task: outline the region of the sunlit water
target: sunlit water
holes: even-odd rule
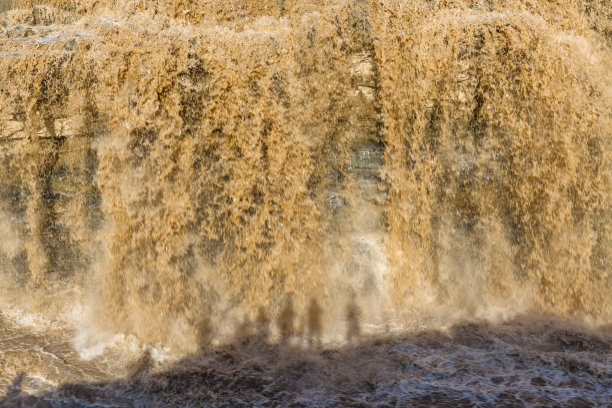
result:
[[[612,399],[612,172],[612,36],[612,8],[605,0],[548,2],[396,1],[152,1],[0,2],[0,60],[0,398],[4,406],[370,405],[375,406],[606,406]]]

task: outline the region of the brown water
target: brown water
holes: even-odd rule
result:
[[[1,2],[0,29],[0,287],[2,298],[0,364],[5,406],[22,402],[103,406],[223,404],[409,404],[604,405],[610,400],[612,299],[612,57],[612,5],[607,1],[329,1],[157,1],[109,2]],[[196,378],[220,384],[218,390],[188,382]]]

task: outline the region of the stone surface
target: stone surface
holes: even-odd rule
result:
[[[36,6],[32,9],[32,14],[35,25],[49,25],[55,23],[56,17],[55,11],[52,7],[40,5]]]

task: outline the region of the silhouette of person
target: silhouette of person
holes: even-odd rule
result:
[[[269,334],[269,330],[270,320],[263,306],[259,306],[256,320],[258,328],[257,337],[257,341],[264,341],[268,338]]]
[[[22,395],[22,382],[25,377],[25,373],[21,372],[16,376],[7,392],[4,397],[5,398],[0,399],[0,407],[17,406],[19,399]]]
[[[322,314],[322,310],[315,298],[312,298],[310,302],[309,307],[307,313],[307,327],[309,339],[309,343],[311,347],[319,345],[322,334],[322,323],[321,318]]]
[[[281,341],[286,344],[294,332],[294,325],[295,313],[293,308],[292,299],[288,298],[284,307],[279,316],[277,323],[281,336]]]
[[[347,328],[347,342],[351,343],[359,338],[361,333],[360,328],[360,321],[361,313],[355,301],[355,294],[353,293],[349,302],[347,306],[346,312]]]

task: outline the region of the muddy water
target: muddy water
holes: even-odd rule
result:
[[[189,357],[172,356],[159,349],[140,347],[123,337],[116,337],[106,350],[107,357],[84,361],[75,356],[68,335],[50,327],[35,335],[33,326],[2,327],[3,368],[13,374],[9,384],[4,384],[0,406],[142,407],[159,406],[469,406],[565,406],[572,407],[609,406],[612,396],[612,333],[596,332],[554,318],[524,318],[493,326],[485,323],[466,323],[440,329],[419,331],[406,335],[364,336],[357,342],[341,347],[318,348],[297,337],[280,344],[267,342],[263,328],[251,336],[243,336],[229,344],[208,347]],[[21,361],[11,360],[11,355],[18,355]]]
[[[612,321],[612,161],[611,6],[606,2],[441,2],[164,1],[145,2],[0,2],[0,23],[0,289],[2,297],[1,381],[7,407],[20,403],[128,406],[210,404],[366,404],[603,405],[610,397],[610,325]]]

